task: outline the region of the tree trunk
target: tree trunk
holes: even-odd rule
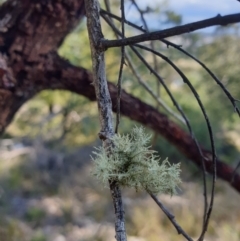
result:
[[[0,82],[0,114],[0,134],[11,121],[14,115],[21,105],[41,90],[46,86],[47,76],[44,78],[38,73],[44,73],[45,70],[49,68],[49,60],[51,61],[50,53],[56,51],[66,36],[76,25],[84,15],[84,8],[83,1],[79,0],[72,0],[50,1],[40,0],[36,1],[26,0],[9,0],[0,7],[0,45],[1,57],[0,62],[6,62],[7,67],[0,64],[0,67],[3,73]],[[15,78],[9,78],[12,74]]]

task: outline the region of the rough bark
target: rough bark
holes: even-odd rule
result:
[[[7,71],[0,65],[0,133],[1,135],[17,111],[24,103],[42,90],[47,89],[62,89],[71,91],[87,97],[92,101],[96,99],[94,89],[92,85],[92,78],[91,73],[84,69],[75,67],[58,56],[55,51],[61,43],[66,35],[74,28],[83,15],[83,1],[79,0],[62,0],[49,1],[37,0],[33,1],[27,0],[20,0],[18,1],[10,0],[0,8],[0,52],[6,56]],[[201,168],[201,158],[190,135],[173,122],[165,115],[157,111],[157,110],[123,91],[121,98],[121,113],[126,116],[147,126],[167,139],[171,143],[177,147],[184,155]],[[217,164],[217,173],[218,177],[226,181],[240,193],[240,176],[237,174],[233,176],[234,170],[222,161],[218,159]],[[210,173],[213,171],[211,157],[211,152],[202,148],[205,159],[206,170]],[[113,84],[109,83],[109,88],[114,110],[116,111],[117,88]]]
[[[5,127],[12,119],[14,114],[23,103],[42,89],[43,81],[48,81],[47,77],[43,80],[38,74],[43,70],[47,69],[49,53],[56,50],[62,42],[66,36],[76,25],[83,16],[84,10],[83,0],[68,0],[48,1],[40,0],[36,1],[24,0],[9,0],[0,7],[0,48],[1,54],[5,56],[7,64],[10,68],[9,72],[3,73],[0,83],[0,111],[1,115],[0,120],[0,133],[2,133]],[[16,81],[9,85],[3,79],[12,72]]]

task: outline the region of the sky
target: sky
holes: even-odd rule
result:
[[[226,15],[240,12],[240,3],[236,0],[147,0],[139,0],[138,2],[142,8],[149,6],[153,8],[157,6],[155,5],[163,6],[164,1],[168,7],[167,8],[172,10],[176,13],[182,15],[182,24],[184,24],[197,21],[202,20],[206,18],[211,18],[219,14]],[[148,24],[153,27],[154,30],[159,29],[159,23],[158,19],[153,18],[149,18]],[[216,28],[212,27],[199,31],[210,32]]]
[[[229,14],[240,12],[240,3],[236,0],[169,0],[169,6],[175,11],[183,16],[183,19],[184,23],[201,20],[201,19],[213,17],[217,15],[218,14],[224,15]],[[152,2],[161,2],[161,0],[152,0]]]

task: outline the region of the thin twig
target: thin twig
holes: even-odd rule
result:
[[[207,124],[210,136],[211,143],[212,147],[213,155],[213,159],[216,159],[216,154],[214,141],[212,129],[210,122],[207,115],[204,107],[197,92],[187,77],[183,73],[169,58],[157,51],[155,51],[145,46],[137,44],[133,45],[144,50],[151,52],[160,57],[172,66],[177,73],[182,77],[184,83],[185,83],[188,85],[196,99],[202,111]]]
[[[131,1],[136,8],[140,15],[141,20],[143,24],[145,31],[145,32],[149,32],[149,29],[146,21],[144,15],[144,11],[141,10],[139,6],[135,0],[131,0]],[[153,54],[153,59],[154,69],[157,73],[159,70],[157,60],[157,58],[155,54]],[[160,84],[158,80],[157,82],[158,86],[157,91],[157,95],[159,98],[160,92],[159,93],[160,88],[159,90]],[[150,41],[150,45],[153,50],[155,50],[155,48],[154,41]]]
[[[185,33],[193,32],[193,31],[213,26],[220,25],[222,25],[221,26],[240,22],[240,13],[236,13],[238,14],[225,15],[225,16],[218,15],[215,17],[196,22],[191,23],[167,29],[139,35],[123,39],[112,40],[108,40],[102,39],[99,43],[100,46],[104,48],[118,47],[136,44],[141,42],[153,40],[159,40],[165,38],[184,34]]]
[[[211,76],[224,92],[232,104],[234,108],[234,109],[238,114],[240,117],[240,111],[236,104],[239,100],[235,99],[231,94],[226,88],[223,84],[209,68],[201,61],[192,55],[188,52],[183,49],[179,46],[169,41],[165,40],[160,40],[166,44],[166,45],[171,46],[175,48],[180,51],[194,60],[205,69],[207,73]]]
[[[176,222],[175,217],[162,203],[158,200],[156,196],[150,193],[149,194],[156,203],[161,209],[171,222],[177,231],[179,235],[180,234],[182,235],[189,241],[193,241],[193,239],[182,229],[180,225]]]
[[[123,45],[121,48],[121,59],[119,73],[117,88],[118,88],[117,99],[117,105],[116,122],[115,133],[119,132],[118,131],[118,127],[120,123],[120,103],[121,95],[122,83],[122,79],[123,67],[125,63],[125,48]],[[125,11],[124,0],[121,0],[121,15],[122,21],[121,21],[122,39],[126,38],[125,37],[125,25],[124,27],[125,21]]]
[[[122,18],[112,13],[108,10],[107,11],[103,9],[102,10],[101,8],[100,13],[101,16],[106,15],[110,17],[111,18],[118,20],[119,22],[123,21],[120,19]],[[143,32],[147,32],[142,26],[140,27],[131,22],[126,19],[125,18],[125,23],[132,27],[137,29]],[[106,1],[108,0],[104,0]]]
[[[145,88],[148,93],[157,101],[158,105],[160,105],[171,115],[179,121],[185,125],[186,125],[185,121],[182,117],[177,114],[171,109],[170,108],[161,98],[154,93],[150,86],[148,86],[146,82],[143,81],[141,77],[138,73],[135,66],[134,65],[132,60],[131,59],[130,55],[126,52],[126,58],[128,62],[128,66],[129,66],[132,72],[137,79],[139,83],[140,84]]]
[[[104,0],[105,5],[108,12],[111,12],[110,8],[110,4],[109,0]]]
[[[236,167],[233,172],[232,177],[231,184],[233,182],[235,177],[237,173],[237,171],[240,166],[240,159]]]
[[[145,29],[145,32],[149,32],[149,29],[146,21],[144,15],[144,11],[141,10],[141,9],[135,0],[131,0],[131,1],[139,13],[140,15],[141,20]],[[156,93],[157,98],[156,108],[158,111],[159,107],[159,101],[158,101],[160,98],[160,83],[156,78],[157,90],[157,95]],[[158,64],[157,62],[157,58],[155,54],[152,54],[153,60],[154,70],[157,72],[159,72]],[[158,134],[156,133],[155,132],[153,138],[152,142],[152,146],[154,146],[157,140]],[[155,50],[155,43],[154,41],[150,41],[150,45],[153,50]]]

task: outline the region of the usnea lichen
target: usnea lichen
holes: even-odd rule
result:
[[[162,193],[172,194],[176,193],[176,188],[181,181],[179,176],[180,174],[180,164],[176,164],[170,165],[167,159],[160,161],[160,157],[156,154],[156,151],[150,149],[148,145],[151,136],[145,133],[143,128],[135,127],[130,134],[124,135],[116,134],[112,140],[114,145],[111,149],[106,151],[103,147],[96,148],[95,155],[93,159],[95,165],[94,166],[93,174],[106,185],[110,179],[116,181],[122,186],[133,187],[137,190],[143,189],[153,194]]]

